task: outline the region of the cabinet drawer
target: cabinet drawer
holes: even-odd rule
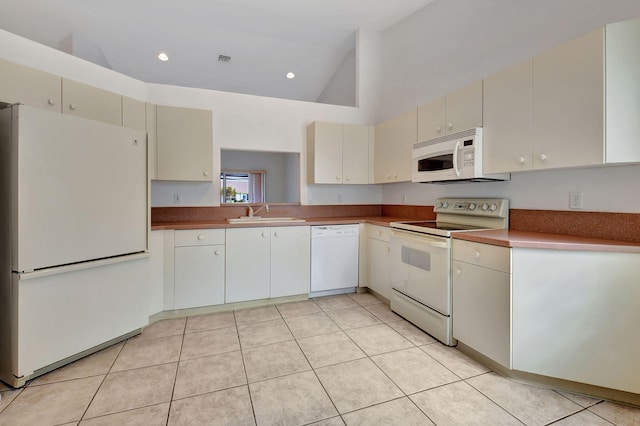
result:
[[[383,241],[388,242],[390,241],[391,230],[387,227],[375,225],[367,225],[368,237],[374,239]]]
[[[510,248],[459,240],[453,239],[453,259],[459,260],[468,263],[488,268],[509,273],[511,261]]]
[[[195,230],[179,230],[175,231],[175,247],[185,246],[208,245],[221,244],[225,244],[225,229],[197,229]]]

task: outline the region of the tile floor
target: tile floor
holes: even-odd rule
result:
[[[142,334],[34,380],[21,390],[11,390],[0,384],[0,425],[307,425],[560,425],[640,425],[640,409],[572,394],[517,383],[501,377],[457,350],[442,345],[395,314],[371,294],[352,294],[202,316],[160,321],[146,328]]]

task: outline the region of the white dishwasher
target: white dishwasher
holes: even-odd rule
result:
[[[311,226],[311,296],[318,296],[354,292],[358,284],[359,238],[359,224],[347,225]]]

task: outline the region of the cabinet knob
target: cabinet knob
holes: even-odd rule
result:
[[[475,252],[474,254],[475,258],[479,258],[480,256],[480,252],[476,251]]]
[[[278,237],[278,233],[276,230],[273,235],[276,237]]]
[[[453,125],[450,121],[447,126],[449,130],[453,129]]]
[[[267,233],[266,235],[266,232],[262,232],[261,235],[262,237],[266,237]]]
[[[349,181],[350,181],[350,177],[348,176],[346,176],[346,180]]]
[[[203,238],[205,238],[203,234],[199,234],[197,237],[197,239],[201,241],[205,239]]]
[[[387,176],[387,180],[390,180],[391,179],[391,175],[389,174],[387,174],[386,178]]]
[[[438,126],[436,128],[436,133],[440,134],[442,129],[440,128],[442,127]]]
[[[47,100],[47,103],[50,105],[55,105],[56,103],[55,99],[51,98]]]
[[[386,247],[386,251],[389,252],[391,251],[390,247]]]
[[[523,164],[525,163],[525,158],[523,157],[518,157],[518,163]]]
[[[209,176],[209,172],[207,171],[203,171],[203,176],[205,176],[205,177]]]
[[[541,161],[545,161],[547,158],[548,157],[544,154],[541,154],[540,153],[539,158]]]
[[[214,256],[215,255],[217,256],[221,254],[221,251],[219,250],[215,250],[214,252]]]
[[[395,179],[399,178],[398,177],[397,173],[394,173],[393,178]]]
[[[459,275],[461,274],[461,270],[458,268],[456,268],[456,274]]]
[[[137,146],[139,142],[137,141],[139,140],[135,139],[133,141],[133,145]]]
[[[336,175],[335,179],[337,180],[335,181],[339,181],[340,180],[340,176]]]
[[[75,110],[77,109],[77,105],[73,103],[72,102],[69,106],[69,107],[71,110]]]

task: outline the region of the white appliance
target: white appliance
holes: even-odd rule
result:
[[[437,214],[436,220],[426,221],[391,222],[392,233],[390,242],[391,250],[391,270],[392,284],[391,309],[445,344],[452,346],[457,343],[452,336],[451,238],[452,233],[484,229],[508,229],[509,202],[505,199],[485,199],[481,198],[463,199],[442,198],[437,200],[434,210]]]
[[[359,225],[311,226],[311,296],[318,296],[354,292],[358,284],[359,244]]]
[[[139,328],[145,316],[143,294],[145,265],[138,260],[147,256],[147,158],[146,133],[22,105],[13,105],[0,110],[0,193],[3,199],[0,205],[0,252],[2,272],[0,279],[0,378],[10,384],[20,386],[27,378],[39,375],[37,371],[78,353]]]
[[[482,148],[482,128],[475,128],[469,130],[432,139],[414,144],[412,152],[412,182],[427,183],[452,183],[464,181],[498,181],[510,179],[510,173],[492,174],[484,174],[482,164],[483,153]]]

